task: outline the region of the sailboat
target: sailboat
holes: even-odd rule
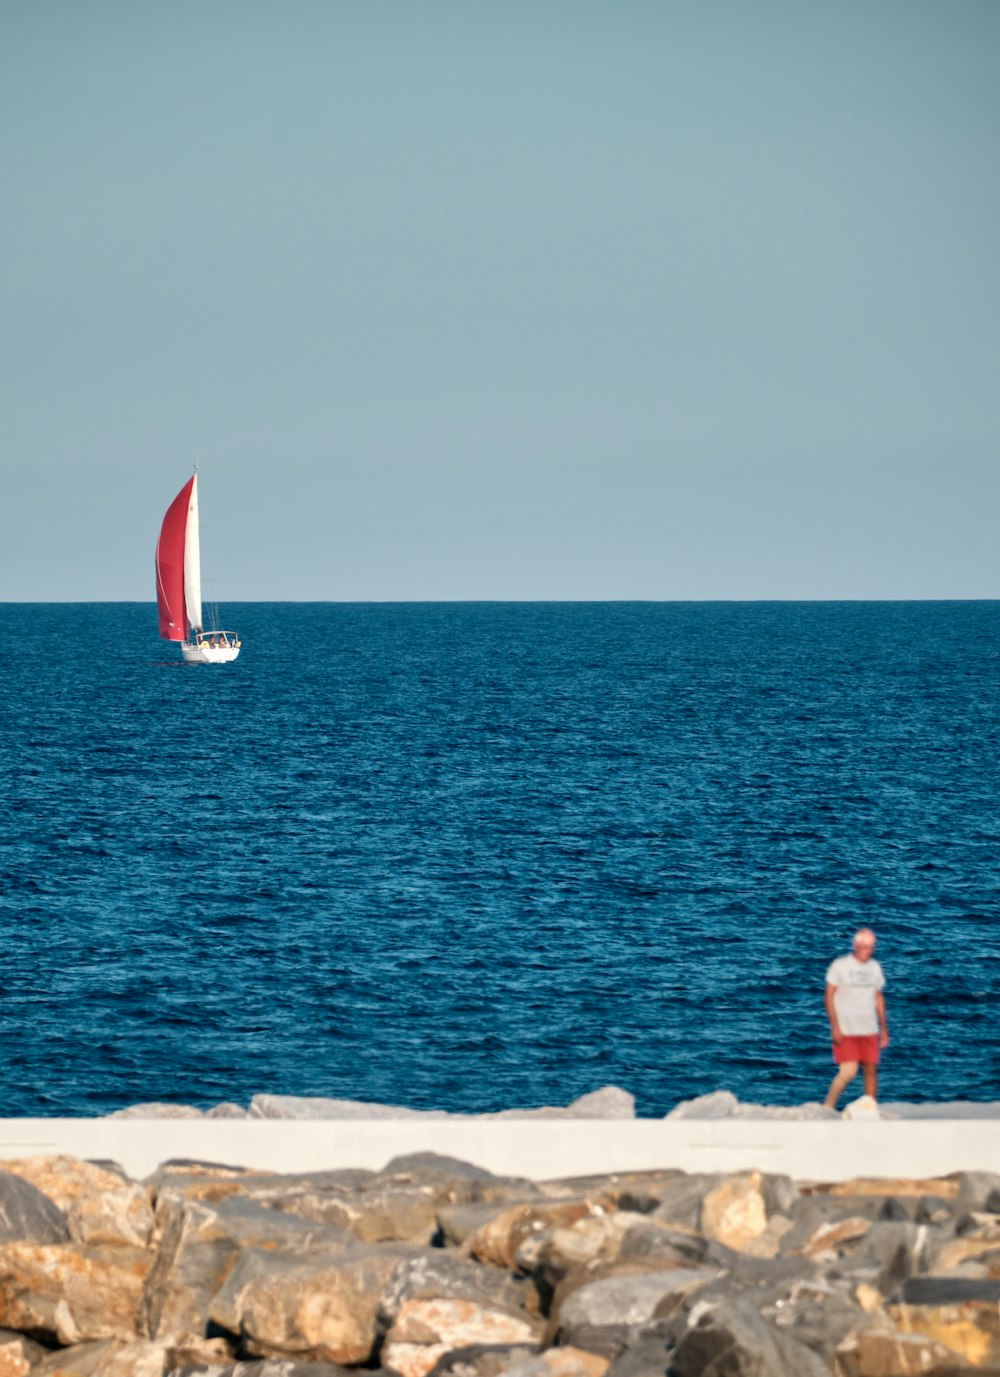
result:
[[[180,642],[183,659],[187,663],[218,664],[234,661],[240,652],[241,643],[236,633],[203,627],[201,588],[197,470],[170,504],[163,519],[155,555],[157,599],[160,637],[169,641]]]

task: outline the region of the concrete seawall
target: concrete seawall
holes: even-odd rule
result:
[[[1000,1171],[1000,1119],[803,1122],[730,1120],[460,1120],[424,1120],[32,1119],[0,1119],[0,1160],[56,1154],[117,1162],[133,1178],[143,1178],[166,1160],[182,1158],[288,1173],[352,1167],[380,1169],[395,1156],[426,1150],[470,1162],[496,1173],[539,1179],[659,1168],[727,1172],[751,1168],[801,1179],[844,1180],[853,1177],[932,1177],[959,1171]]]

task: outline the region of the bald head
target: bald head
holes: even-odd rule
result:
[[[853,954],[859,961],[867,961],[872,955],[876,942],[875,934],[870,928],[864,927],[856,932],[853,939]]]

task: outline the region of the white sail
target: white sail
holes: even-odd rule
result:
[[[199,521],[197,486],[197,473],[195,473],[192,485],[188,509],[185,533],[184,558],[184,587],[187,618],[192,630],[202,630],[202,614]]]

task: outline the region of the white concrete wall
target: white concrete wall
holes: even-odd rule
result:
[[[134,1179],[144,1177],[166,1160],[179,1157],[286,1173],[360,1166],[379,1170],[394,1156],[419,1151],[432,1151],[471,1162],[495,1172],[538,1179],[659,1168],[725,1172],[752,1167],[801,1179],[842,1180],[855,1176],[904,1177],[941,1176],[960,1170],[1000,1171],[1000,1120],[849,1122],[646,1120],[483,1121],[471,1118],[467,1121],[371,1120],[230,1120],[0,1119],[0,1159],[59,1153],[118,1162]]]

